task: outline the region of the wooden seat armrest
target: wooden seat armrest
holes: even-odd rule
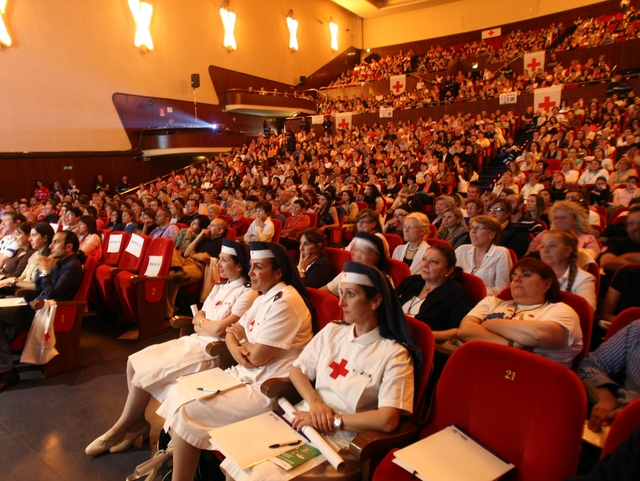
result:
[[[226,343],[222,341],[216,341],[208,344],[205,349],[208,354],[212,357],[218,359],[217,366],[221,368],[221,369],[225,369],[234,365],[237,364],[235,360],[232,356],[227,348]]]
[[[192,320],[193,318],[189,316],[180,316],[176,315],[169,320],[170,324],[174,329],[178,329],[182,327],[187,325],[192,324]]]
[[[114,267],[109,270],[111,277],[115,277],[119,272],[123,272],[124,271],[129,272],[132,274],[137,274],[139,273],[139,269],[125,269]]]
[[[59,307],[82,306],[86,305],[87,301],[83,300],[71,300],[67,301],[56,301],[56,305]],[[38,310],[45,306],[45,300],[39,299],[31,302],[31,306],[34,310]]]
[[[419,430],[418,426],[410,422],[399,425],[392,433],[385,433],[377,431],[371,431],[358,434],[351,442],[349,448],[349,452],[355,457],[363,462],[371,459],[374,454],[379,451],[386,450],[396,447],[403,447],[417,440],[419,434]]]
[[[271,378],[263,382],[261,386],[261,393],[272,399],[278,399],[283,397],[293,404],[297,404],[302,399],[292,383],[288,378]]]
[[[21,297],[25,298],[25,301],[28,302],[32,301],[34,299],[39,295],[39,291],[38,291],[34,289],[30,289],[20,288],[22,289],[17,289],[15,292],[15,297]]]
[[[170,277],[168,276],[138,276],[134,275],[130,277],[131,284],[134,285],[141,283],[153,281],[166,281],[170,279]]]

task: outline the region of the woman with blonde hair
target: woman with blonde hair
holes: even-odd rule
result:
[[[430,224],[428,219],[425,214],[415,212],[406,216],[403,225],[403,235],[406,243],[395,248],[392,258],[403,262],[409,266],[412,275],[416,275],[420,273],[420,262],[429,247],[430,247],[424,239],[430,232]]]
[[[586,250],[596,260],[601,252],[601,247],[597,240],[591,233],[592,231],[589,223],[587,211],[580,205],[571,201],[559,201],[554,203],[549,212],[549,216],[551,223],[550,228],[569,232],[578,238],[578,247]],[[541,233],[532,242],[526,254],[540,250]]]
[[[541,233],[540,250],[540,258],[552,267],[559,281],[561,290],[575,294],[587,300],[595,312],[597,302],[596,280],[593,275],[581,269],[578,264],[579,249],[577,236],[565,231],[553,229]]]
[[[464,216],[462,212],[459,208],[449,208],[444,211],[443,216],[443,220],[436,234],[436,238],[449,242],[453,249],[455,249],[461,245],[470,243],[469,233],[464,222]]]

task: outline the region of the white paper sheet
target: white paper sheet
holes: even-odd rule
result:
[[[18,298],[12,297],[14,298],[8,298],[0,299],[0,308],[12,307],[23,306],[27,305],[27,304],[24,298]]]
[[[125,252],[127,252],[134,256],[134,257],[139,258],[141,254],[142,248],[144,243],[144,239],[140,236],[136,234],[132,234],[129,242],[126,248]]]
[[[207,389],[217,390],[221,393],[242,385],[244,384],[235,377],[216,367],[215,368],[188,375],[178,377],[177,381],[185,387],[193,395],[195,399],[205,399],[216,394],[210,392],[200,391],[196,388],[201,387]]]
[[[162,256],[149,256],[149,260],[144,276],[152,277],[157,276],[159,272],[162,265],[162,260],[163,260]]]
[[[493,481],[514,467],[512,464],[503,461],[461,430],[455,426],[449,426],[441,431],[394,453],[395,457],[392,461],[412,473],[416,472],[418,477],[425,481],[447,481],[454,480],[477,481]]]
[[[117,253],[119,252],[122,241],[122,234],[111,234],[109,238],[109,242],[107,248],[107,253]]]

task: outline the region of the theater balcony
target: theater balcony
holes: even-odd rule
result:
[[[310,97],[299,97],[274,91],[259,91],[236,89],[228,89],[226,92],[226,112],[240,113],[265,117],[278,117],[283,118],[298,115],[314,115],[317,111],[317,105],[316,100]]]

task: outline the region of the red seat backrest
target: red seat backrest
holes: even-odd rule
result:
[[[501,345],[473,341],[464,344],[453,353],[445,366],[437,385],[433,418],[420,435],[424,437],[455,424],[493,452],[517,466],[516,479],[522,481],[560,480],[575,474],[580,454],[583,428],[586,415],[586,393],[577,375],[559,364],[531,353]]]
[[[273,218],[271,219],[274,225],[274,235],[272,241],[274,243],[279,243],[280,238],[282,230],[282,224],[280,220],[278,219]]]
[[[103,263],[114,267],[118,265],[132,234],[125,232],[115,232],[105,231],[105,232],[102,244],[102,250],[103,254],[102,259]],[[109,253],[108,250],[110,240],[120,238],[120,246],[117,252]]]
[[[412,417],[418,421],[424,421],[423,416],[427,413],[430,401],[425,394],[427,388],[429,383],[432,367],[435,348],[435,343],[432,331],[426,323],[417,320],[410,316],[405,316],[408,323],[422,352],[422,366],[416,378],[416,383],[414,387],[414,412]]]
[[[316,227],[318,218],[316,213],[314,212],[304,212],[304,215],[308,216],[310,220],[310,227]]]
[[[133,241],[135,242],[142,243],[142,246],[140,256],[136,257],[125,249],[118,265],[118,269],[131,270],[138,270],[140,269],[145,258],[146,252],[151,241],[151,237],[142,235],[132,234],[127,244]]]
[[[383,234],[384,238],[386,239],[389,246],[389,252],[391,256],[396,248],[404,243],[402,239],[399,235],[393,234]]]
[[[613,453],[622,442],[626,440],[640,423],[640,399],[637,399],[623,408],[614,421],[608,434],[600,456],[601,459],[608,455]]]
[[[152,257],[158,256],[162,258],[161,264],[157,276],[167,276],[170,268],[174,246],[173,240],[166,238],[156,238],[151,241],[140,270],[140,275],[145,275],[147,268]],[[159,280],[145,283],[144,289],[146,302],[150,303],[159,301],[162,296],[164,285],[164,281]]]
[[[237,235],[236,230],[233,228],[229,227],[227,230],[225,237],[226,238],[233,241],[236,241]]]
[[[603,340],[606,341],[630,324],[636,320],[640,319],[640,307],[632,307],[623,311],[616,316],[614,320],[609,327]]]
[[[461,279],[461,283],[463,287],[467,290],[476,304],[486,297],[486,286],[484,282],[478,277],[474,275],[466,273],[463,273]]]
[[[310,301],[315,308],[316,320],[315,332],[319,332],[321,330],[328,324],[333,321],[339,321],[343,319],[343,314],[342,309],[339,304],[339,299],[332,294],[318,289],[307,287],[307,291]]]
[[[439,244],[444,245],[448,247],[452,248],[451,244],[447,241],[435,238],[426,238],[425,241],[427,244],[432,245]]]
[[[342,272],[343,270],[344,263],[351,260],[351,253],[343,249],[327,247],[325,250],[325,254],[332,264],[336,273]]]
[[[410,276],[411,274],[410,268],[403,262],[398,260],[392,259],[387,259],[387,267],[386,271],[389,275],[389,276],[393,281],[394,285],[397,286],[401,283],[403,279]]]

